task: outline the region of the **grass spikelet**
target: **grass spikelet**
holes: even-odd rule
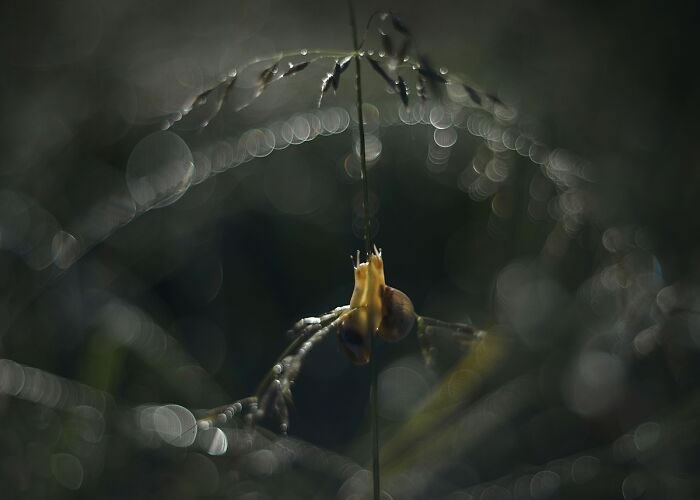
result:
[[[394,48],[393,43],[390,36],[386,33],[380,30],[379,33],[381,38],[382,44],[384,51],[387,56],[394,56]]]
[[[256,91],[255,97],[259,97],[264,91],[276,75],[278,71],[278,63],[276,63],[271,66],[263,70],[260,74],[258,78],[258,87]]]
[[[306,61],[299,63],[295,64],[289,63],[289,68],[283,73],[281,78],[287,77],[291,75],[295,74],[303,70],[310,65],[310,61]]]
[[[384,69],[378,61],[369,56],[366,57],[366,58],[370,65],[388,84],[392,89],[395,89],[396,83],[394,79],[390,77],[388,73]]]
[[[318,102],[318,107],[320,107],[322,102],[323,97],[328,90],[332,87],[333,83],[333,73],[329,73],[322,79],[321,86],[321,91]]]
[[[332,72],[332,77],[333,87],[336,91],[340,82],[340,77],[342,74],[348,67],[352,59],[350,56],[349,56],[341,60],[336,60],[333,73]]]
[[[489,99],[495,104],[497,104],[503,106],[504,104],[502,100],[497,96],[493,94],[489,93],[486,94],[486,95],[488,99]]]
[[[410,31],[403,23],[399,18],[399,17],[392,13],[390,16],[392,25],[396,31],[403,34],[403,35],[410,36]]]
[[[336,59],[334,66],[333,71],[326,74],[321,83],[321,94],[319,98],[318,105],[320,107],[324,95],[332,86],[334,92],[338,89],[341,75],[348,67],[352,59],[352,56],[347,56],[342,59]]]
[[[481,105],[482,101],[481,97],[475,89],[470,86],[465,84],[464,87],[470,98],[475,104],[480,105]]]

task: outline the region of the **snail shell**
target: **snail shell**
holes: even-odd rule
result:
[[[396,342],[403,339],[411,332],[416,320],[416,314],[411,300],[406,294],[399,290],[389,286],[385,285],[381,291],[382,305],[382,320],[376,334],[386,341],[391,342]]]

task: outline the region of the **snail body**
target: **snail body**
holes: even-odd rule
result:
[[[395,342],[404,338],[412,330],[416,316],[411,300],[401,291],[386,285],[385,281],[383,260],[380,251],[375,248],[367,262],[361,263],[358,251],[354,272],[355,284],[350,303],[351,310],[345,317],[338,332],[338,338],[342,349],[355,364],[367,364],[370,359],[370,335],[375,334],[388,341]]]

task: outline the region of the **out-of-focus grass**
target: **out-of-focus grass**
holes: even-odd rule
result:
[[[126,497],[347,498],[367,492],[367,372],[350,365],[330,339],[311,351],[295,386],[289,438],[267,431],[265,421],[254,435],[245,432],[241,421],[224,428],[228,452],[221,457],[221,435],[211,433],[188,450],[164,444],[172,429],[146,432],[154,414],[171,424],[174,413],[160,404],[211,407],[250,394],[288,342],[283,333],[298,319],[347,302],[353,285],[347,255],[360,246],[358,188],[352,162],[351,85],[324,97],[327,115],[294,114],[314,110],[321,73],[306,69],[238,114],[226,108],[205,132],[178,131],[200,174],[233,161],[240,134],[279,122],[304,127],[320,115],[349,127],[236,166],[186,189],[173,205],[139,214],[128,198],[127,172],[131,155],[183,144],[163,133],[136,150],[160,120],[240,61],[290,47],[346,47],[347,21],[330,2],[317,3],[311,17],[295,3],[242,2],[115,4],[74,1],[51,5],[26,3],[3,10],[0,50],[3,55],[0,187],[0,343],[1,483],[10,498]],[[408,126],[398,116],[396,97],[368,85],[373,132],[383,149],[371,171],[371,204],[390,282],[411,296],[418,312],[448,320],[503,325],[463,356],[445,344],[434,368],[423,367],[417,339],[379,347],[381,392],[392,405],[380,416],[385,487],[396,498],[502,499],[559,498],[693,498],[697,496],[698,256],[696,152],[692,140],[697,87],[686,71],[695,27],[683,8],[624,3],[607,6],[570,2],[522,4],[504,2],[401,4],[399,10],[438,64],[516,105],[522,130],[585,176],[567,195],[553,187],[549,173],[527,159],[540,158],[537,144],[488,170],[500,180],[492,193],[468,189],[492,159],[491,150],[467,128],[459,131],[454,145],[431,124]]]

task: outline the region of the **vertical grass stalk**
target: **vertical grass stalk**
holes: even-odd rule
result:
[[[356,101],[359,135],[363,198],[364,226],[364,239],[366,256],[369,258],[371,250],[371,239],[369,205],[369,193],[366,157],[364,126],[361,72],[361,61],[360,61],[356,19],[352,0],[348,0],[349,12],[353,43],[356,72]],[[372,333],[370,340],[370,415],[371,423],[373,495],[374,500],[380,500],[380,476],[379,453],[378,426],[377,385],[377,362],[375,354],[375,337]]]

